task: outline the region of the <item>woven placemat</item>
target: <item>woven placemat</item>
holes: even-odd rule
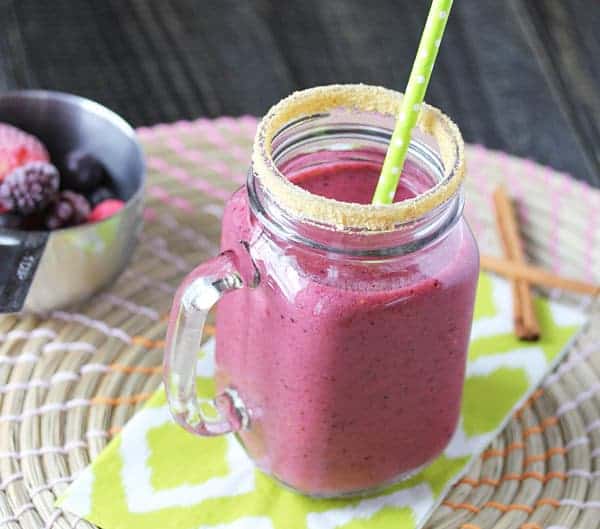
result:
[[[174,290],[185,273],[217,250],[220,218],[225,198],[245,180],[256,121],[252,116],[161,125],[139,131],[148,159],[149,176],[145,231],[130,266],[111,289],[80,305],[45,316],[28,315],[0,317],[0,528],[19,529],[94,527],[53,506],[56,499],[159,385],[166,316]],[[568,358],[516,416],[466,477],[456,485],[428,524],[429,528],[536,529],[552,527],[600,528],[600,399],[600,310],[587,299],[569,298],[572,303],[590,304],[591,323],[572,344]],[[489,194],[498,181],[504,181],[517,199],[531,259],[564,274],[600,282],[600,193],[534,163],[473,146],[468,148],[467,214],[484,252],[498,251]]]

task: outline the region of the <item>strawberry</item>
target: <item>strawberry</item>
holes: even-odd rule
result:
[[[33,161],[38,161],[49,162],[49,155],[43,144],[35,137],[11,125],[4,123],[0,123],[0,182],[14,169]]]

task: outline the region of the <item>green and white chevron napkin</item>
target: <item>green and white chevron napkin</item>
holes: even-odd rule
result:
[[[433,464],[411,479],[374,496],[360,499],[324,500],[311,499],[282,488],[255,468],[234,437],[200,438],[185,432],[171,420],[162,388],[70,487],[58,504],[105,529],[413,529],[421,527],[451,485],[497,433],[517,406],[525,400],[560,357],[568,341],[585,321],[584,311],[546,300],[536,300],[536,307],[541,323],[542,339],[535,343],[520,342],[513,336],[511,289],[506,281],[482,273],[480,279],[469,356],[460,424],[452,441],[445,451]],[[214,395],[212,343],[208,343],[201,353],[198,385],[202,397]]]

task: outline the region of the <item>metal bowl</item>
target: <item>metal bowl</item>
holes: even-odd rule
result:
[[[142,225],[142,208],[145,173],[143,154],[132,128],[120,117],[106,108],[85,98],[58,92],[36,90],[8,92],[0,95],[0,122],[7,122],[39,137],[49,150],[53,163],[60,161],[69,150],[81,148],[91,153],[105,165],[113,180],[120,197],[127,202],[125,207],[113,216],[103,221],[50,232],[12,230],[0,228],[0,312],[18,312],[22,310],[44,312],[71,304],[89,297],[115,280],[123,270],[132,254]]]

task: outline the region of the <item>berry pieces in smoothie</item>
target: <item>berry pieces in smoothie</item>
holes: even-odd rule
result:
[[[34,136],[6,123],[0,123],[0,182],[16,168],[26,164],[26,163],[36,161],[48,162],[50,159],[47,151],[44,145]]]

